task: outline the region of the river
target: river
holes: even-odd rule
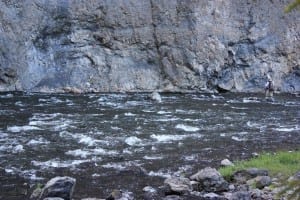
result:
[[[148,94],[88,94],[82,95],[60,94],[0,93],[0,199],[11,200],[28,199],[33,188],[38,184],[43,184],[55,176],[73,176],[77,181],[74,196],[74,200],[89,197],[106,198],[113,189],[120,189],[137,199],[142,199],[142,188],[146,186],[158,187],[166,177],[180,175],[188,176],[207,166],[219,167],[221,159],[227,158],[231,160],[246,159],[264,151],[273,152],[277,150],[294,150],[300,148],[300,98],[290,94],[276,94],[273,102],[266,101],[261,94],[162,94],[162,103],[152,101],[148,98]]]

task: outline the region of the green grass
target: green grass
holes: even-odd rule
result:
[[[270,176],[274,176],[287,177],[294,175],[297,171],[300,171],[300,151],[294,151],[292,152],[284,152],[268,153],[264,153],[257,157],[249,160],[234,162],[235,166],[229,167],[223,167],[219,169],[219,172],[227,179],[229,179],[235,171],[236,171],[249,168],[256,168],[267,169],[269,172]]]
[[[292,176],[297,172],[300,171],[300,151],[287,152],[265,153],[255,158],[249,160],[241,161],[234,162],[235,166],[229,167],[223,167],[219,169],[219,171],[225,179],[230,180],[232,177],[233,173],[239,170],[251,168],[267,169],[270,176],[278,178],[279,186],[281,190],[275,197],[275,199],[282,199],[283,196],[284,199],[291,200],[300,199],[300,180],[295,180],[289,181],[288,178]],[[277,186],[271,186],[272,188]]]

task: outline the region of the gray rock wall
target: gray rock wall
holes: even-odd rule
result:
[[[130,91],[184,91],[188,90],[203,91],[221,91],[258,92],[263,90],[267,74],[271,75],[277,89],[284,92],[293,91],[300,91],[300,12],[296,10],[288,14],[283,13],[284,6],[288,4],[288,0],[173,0],[6,0],[0,0],[0,91],[16,90],[29,91],[58,92],[67,87],[74,87],[86,92],[93,91],[107,92]]]

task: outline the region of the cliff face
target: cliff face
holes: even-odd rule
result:
[[[66,87],[75,87],[87,92],[92,91],[114,92],[121,91],[144,91],[161,90],[166,91],[193,90],[197,91],[204,90],[255,91],[263,91],[267,73],[271,75],[277,88],[282,91],[300,91],[300,12],[294,11],[288,14],[282,12],[289,0],[213,0],[209,1],[195,0],[27,0],[0,0],[0,90],[59,91]]]

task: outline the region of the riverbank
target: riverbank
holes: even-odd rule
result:
[[[208,167],[202,169],[188,178],[184,176],[170,177],[165,180],[160,187],[156,188],[149,186],[144,187],[143,191],[145,200],[156,200],[160,199],[167,200],[189,200],[194,199],[217,200],[238,200],[243,199],[248,200],[266,200],[275,199],[292,200],[299,199],[300,184],[300,150],[290,152],[265,153],[249,160],[239,161],[232,163],[227,161],[221,163],[229,166],[221,167],[218,172],[216,169]],[[71,199],[75,188],[76,180],[69,177],[57,177],[50,180],[44,188],[38,187],[34,192],[30,199],[41,199],[48,198],[47,200],[57,197],[64,199]],[[113,190],[111,194],[104,199],[109,200],[134,200],[132,193],[119,190]],[[84,200],[105,200],[96,198],[85,198]]]

